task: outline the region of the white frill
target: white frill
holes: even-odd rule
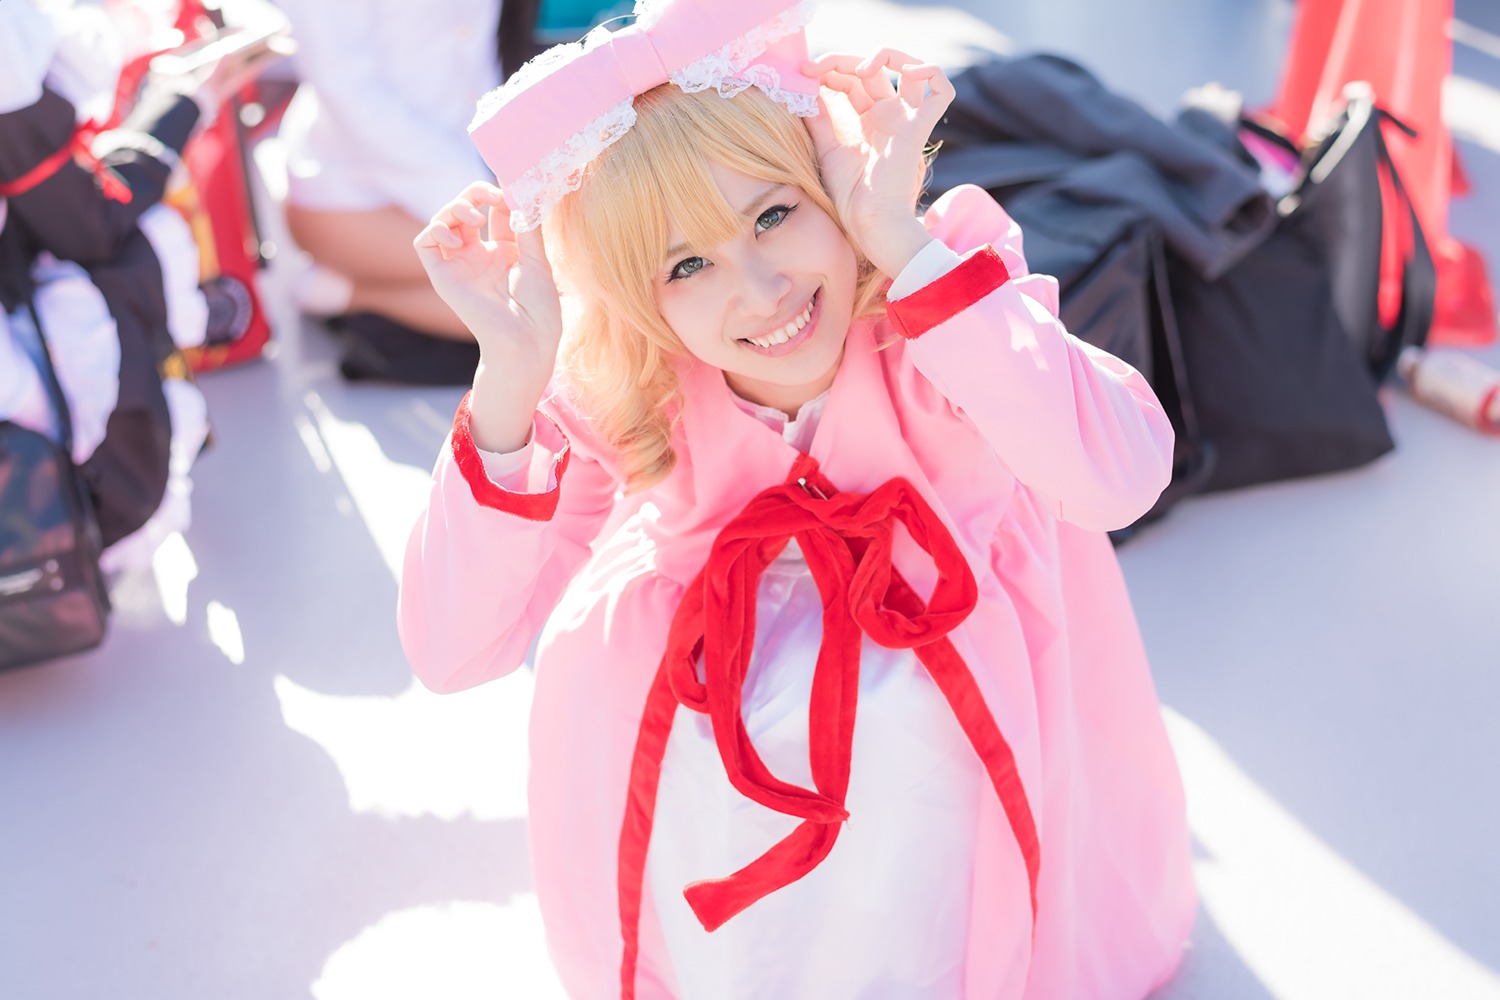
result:
[[[581,186],[587,166],[609,146],[625,135],[635,124],[637,118],[632,98],[621,102],[577,132],[566,142],[543,158],[537,165],[506,187],[509,195],[520,207],[511,212],[510,227],[517,232],[529,231],[540,226],[544,211]]]
[[[754,63],[754,59],[776,41],[803,28],[810,22],[815,11],[813,0],[803,0],[795,6],[715,52],[696,60],[670,75],[671,81],[687,93],[716,88],[722,97],[730,98],[753,85],[800,117],[814,117],[818,112],[816,95],[782,89],[779,72],[767,65]],[[659,6],[662,0],[639,0],[636,8]]]
[[[814,0],[803,0],[767,22],[671,74],[669,80],[688,93],[714,88],[727,99],[754,85],[799,117],[812,117],[819,112],[816,95],[784,89],[776,69],[754,61],[770,44],[807,26],[815,10]],[[510,217],[511,228],[519,233],[537,228],[546,210],[581,185],[587,165],[632,128],[636,120],[632,95],[574,133],[572,137],[506,186],[507,195],[515,206]],[[554,46],[524,64],[501,86],[480,97],[471,128],[494,115],[520,93],[587,52],[609,43],[611,31],[600,25],[579,41]],[[668,0],[638,0],[635,8],[636,26],[649,30],[661,20]]]

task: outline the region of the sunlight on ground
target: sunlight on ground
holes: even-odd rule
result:
[[[416,516],[425,503],[431,480],[430,469],[405,465],[388,459],[373,433],[363,423],[338,419],[316,392],[308,392],[303,400],[315,426],[298,428],[313,460],[321,468],[330,458],[342,478],[382,557],[394,578],[399,578],[406,541]],[[322,449],[312,447],[309,440],[322,444]]]
[[[1500,59],[1500,37],[1454,17],[1449,23],[1449,34],[1456,44],[1466,46],[1493,58]]]
[[[189,545],[181,533],[175,532],[165,538],[152,556],[151,569],[163,613],[174,625],[183,626],[187,623],[189,589],[199,574],[199,567]],[[205,622],[209,639],[233,665],[242,665],[245,661],[245,644],[238,617],[234,611],[218,600],[210,600],[205,607]]]
[[[174,625],[183,626],[187,619],[187,602],[189,586],[199,573],[199,567],[183,535],[179,532],[174,532],[165,539],[153,554],[151,564],[164,614]]]
[[[1453,76],[1446,79],[1443,94],[1444,118],[1456,138],[1472,142],[1494,152],[1500,152],[1500,90],[1467,77]]]
[[[1377,996],[1471,1000],[1500,1000],[1500,978],[1446,939],[1438,931],[1338,855],[1258,787],[1201,728],[1170,709],[1163,710],[1186,787],[1190,829],[1205,857],[1194,865],[1203,910],[1246,966],[1278,1000],[1336,1000]]]
[[[1467,76],[1452,75],[1444,81],[1443,98],[1443,117],[1455,138],[1467,140],[1495,152],[1500,152],[1500,90]],[[1500,59],[1500,37],[1456,19],[1450,23],[1450,32],[1455,43],[1463,45],[1496,59]]]
[[[447,820],[466,814],[485,821],[526,816],[526,732],[532,684],[531,674],[520,671],[500,681],[461,694],[434,695],[416,683],[396,697],[339,697],[310,690],[281,675],[275,678],[274,687],[286,725],[320,745],[331,757],[346,784],[351,811],[391,817],[436,816]]]
[[[311,422],[304,414],[296,413],[293,417],[294,425],[318,472],[326,474],[332,470],[333,462]]]
[[[209,602],[206,608],[206,620],[210,639],[233,665],[242,665],[245,661],[245,650],[243,638],[237,615],[234,611],[218,601],[214,600]]]
[[[552,1000],[565,997],[547,958],[535,897],[528,894],[515,896],[509,906],[469,902],[417,908],[387,915],[330,956],[312,990],[314,1000],[402,1000],[431,997],[446,1000],[510,1000]]]

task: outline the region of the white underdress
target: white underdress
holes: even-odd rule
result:
[[[866,637],[862,645],[847,820],[829,856],[806,877],[765,897],[712,933],[705,932],[681,896],[685,884],[730,875],[792,831],[800,821],[748,800],[729,784],[707,716],[681,708],[677,712],[663,763],[646,872],[647,888],[660,921],[681,1000],[749,1000],[770,997],[881,1000],[929,1000],[962,996],[977,808],[985,773],[942,695],[911,651],[884,649]],[[822,637],[822,601],[808,567],[793,541],[760,579],[754,651],[743,693],[743,716],[750,738],[773,775],[810,789],[808,709],[813,670]],[[773,427],[785,422],[784,439],[805,450],[826,396],[806,405],[792,422],[774,410],[741,403]]]

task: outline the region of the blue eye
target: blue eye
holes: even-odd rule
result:
[[[674,265],[668,277],[668,282],[679,280],[701,271],[708,264],[704,258],[695,256],[683,260]]]
[[[770,230],[779,226],[796,210],[797,206],[777,205],[768,209],[757,218],[755,228],[757,234]]]
[[[754,225],[754,231],[757,236],[782,225],[791,214],[797,209],[797,205],[776,205],[767,209],[756,218]],[[666,279],[668,283],[688,278],[709,266],[711,262],[700,256],[695,256],[682,259],[671,268]]]

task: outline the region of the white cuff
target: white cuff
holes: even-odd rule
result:
[[[102,159],[113,153],[127,149],[139,152],[158,161],[174,173],[180,166],[181,162],[178,153],[148,133],[118,128],[101,131],[91,143],[90,151],[94,157]]]
[[[887,292],[887,300],[896,300],[912,294],[956,268],[964,260],[961,256],[946,246],[941,240],[934,238],[913,256],[911,260],[895,278]]]
[[[508,452],[493,452],[475,448],[481,457],[486,475],[495,485],[514,492],[526,492],[526,484],[535,448],[535,430],[534,426],[526,444],[516,451]]]

